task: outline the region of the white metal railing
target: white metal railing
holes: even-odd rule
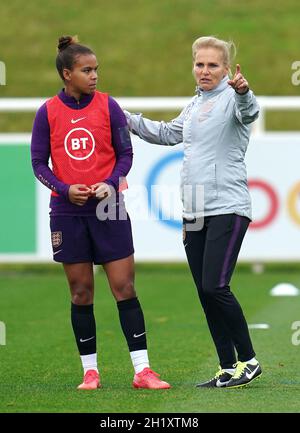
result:
[[[117,101],[122,108],[134,111],[146,110],[153,111],[161,111],[180,110],[190,101],[191,97],[115,97]],[[263,133],[265,130],[265,112],[268,110],[300,110],[300,96],[258,96],[257,99],[261,109],[259,118],[255,123],[253,130],[254,133]],[[48,98],[0,98],[0,112],[35,112]],[[300,128],[300,121],[299,123],[299,130]]]

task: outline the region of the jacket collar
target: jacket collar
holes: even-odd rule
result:
[[[212,89],[207,91],[202,89],[198,86],[196,86],[195,93],[199,96],[203,96],[209,98],[213,96],[215,96],[225,90],[228,86],[227,81],[229,80],[229,76],[227,74],[219,83],[216,87]]]
[[[58,95],[61,100],[67,105],[80,105],[84,104],[86,105],[91,102],[92,98],[93,100],[94,93],[87,95],[89,94],[83,94],[80,99],[80,101],[77,101],[74,97],[70,96],[68,96],[65,92],[63,88],[59,93]]]

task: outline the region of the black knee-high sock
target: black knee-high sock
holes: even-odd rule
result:
[[[133,298],[117,302],[119,312],[119,316],[122,329],[128,344],[129,351],[143,350],[147,349],[146,335],[144,318],[140,303],[136,297]]]
[[[96,328],[95,319],[93,311],[93,304],[89,305],[78,305],[71,303],[71,320],[74,333],[77,345],[80,355],[86,355],[96,353]]]

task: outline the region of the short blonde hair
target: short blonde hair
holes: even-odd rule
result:
[[[199,38],[195,40],[192,46],[192,50],[193,60],[195,60],[196,54],[200,48],[213,48],[217,49],[221,51],[223,55],[224,64],[229,67],[234,58],[236,54],[236,49],[235,45],[233,41],[229,41],[227,42],[223,40],[217,38],[213,36],[204,36]]]

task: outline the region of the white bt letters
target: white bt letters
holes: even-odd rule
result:
[[[87,149],[87,145],[86,142],[88,141],[88,137],[82,137],[80,138],[72,138],[71,140],[71,144],[72,150],[78,150],[82,149],[85,150]]]

